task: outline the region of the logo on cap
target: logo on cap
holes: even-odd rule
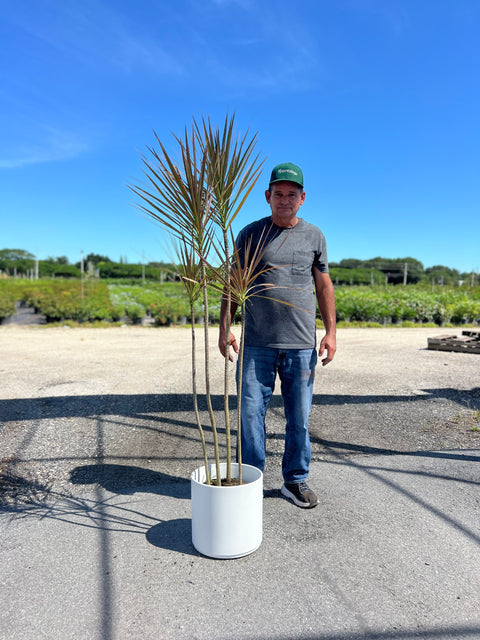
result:
[[[303,175],[302,171],[298,166],[291,163],[283,163],[274,167],[272,171],[270,180],[270,184],[281,181],[288,181],[293,182],[303,188]]]

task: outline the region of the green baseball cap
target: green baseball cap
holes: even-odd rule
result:
[[[272,171],[269,185],[270,184],[282,181],[286,181],[293,182],[303,188],[303,175],[302,171],[299,167],[292,163],[284,163],[278,165],[274,167]]]

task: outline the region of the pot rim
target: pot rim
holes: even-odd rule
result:
[[[207,485],[200,479],[205,476],[205,464],[198,467],[190,474],[190,480],[196,484],[214,489],[239,489],[257,482],[262,481],[263,483],[263,472],[255,466],[242,463],[242,470],[246,470],[250,473],[258,476],[247,481],[244,477],[245,484],[241,485],[225,486],[211,485]],[[238,463],[232,463],[232,477],[238,477]],[[214,463],[209,464],[211,474],[216,471],[216,464]],[[226,470],[226,462],[220,463],[221,470]]]

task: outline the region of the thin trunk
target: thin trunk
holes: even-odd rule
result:
[[[208,331],[209,327],[208,300],[208,296],[206,278],[206,268],[204,260],[202,258],[202,274],[204,301],[204,324],[205,346],[205,374],[206,396],[208,410],[212,427],[214,449],[216,468],[216,485],[221,486],[220,456],[219,449],[218,437],[215,418],[211,400],[209,368],[209,344]]]
[[[242,457],[241,434],[241,422],[242,394],[243,372],[244,339],[245,317],[245,303],[242,307],[241,334],[239,355],[238,360],[238,378],[237,401],[237,449],[239,472],[239,484],[242,485]]]
[[[226,322],[226,338],[224,368],[224,406],[226,437],[226,459],[227,471],[226,476],[229,483],[231,480],[231,463],[232,459],[231,452],[231,431],[229,405],[229,359],[227,354],[229,347],[228,342],[230,333],[231,319],[230,320],[231,304],[230,277],[230,263],[228,236],[225,229],[223,233],[224,239],[225,262],[227,267],[227,299]]]
[[[204,462],[206,477],[206,484],[211,484],[206,445],[204,433],[198,408],[198,399],[196,385],[196,345],[194,308],[192,304],[190,311],[191,311],[192,348],[192,388],[194,408],[197,424],[201,439],[204,458]]]

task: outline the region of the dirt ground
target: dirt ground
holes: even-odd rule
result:
[[[10,487],[22,485],[77,495],[97,482],[105,487],[125,492],[161,481],[186,482],[192,470],[201,463],[201,450],[190,397],[191,379],[190,329],[125,327],[103,329],[8,326],[0,327],[0,426],[3,490],[8,479]],[[326,367],[318,366],[310,424],[313,458],[337,457],[424,451],[474,449],[480,447],[480,355],[427,350],[427,338],[444,333],[459,334],[458,330],[385,328],[381,329],[341,329],[338,333],[338,350],[335,360]],[[277,388],[267,416],[267,467],[264,486],[269,484],[268,470],[281,466],[284,426],[282,401]],[[223,433],[223,360],[217,349],[217,330],[212,328],[209,333],[213,399],[221,437]],[[211,436],[204,396],[204,373],[199,365],[198,381],[201,415],[209,440]],[[204,337],[199,330],[197,340],[200,363]]]

